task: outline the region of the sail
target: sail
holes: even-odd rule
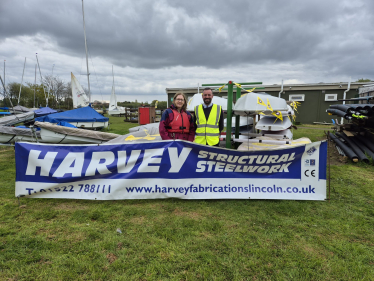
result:
[[[87,96],[79,82],[72,72],[71,74],[71,83],[73,102],[73,106],[74,108],[81,107],[85,107],[89,105],[89,100]]]

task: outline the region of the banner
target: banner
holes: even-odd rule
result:
[[[271,151],[239,151],[222,148],[206,146],[184,141],[176,141],[167,141],[121,144],[81,145],[57,145],[26,143],[16,143],[16,184],[15,193],[16,197],[41,198],[60,198],[104,200],[174,198],[187,199],[280,199],[303,200],[326,200],[326,176],[327,142],[317,142],[301,146]]]

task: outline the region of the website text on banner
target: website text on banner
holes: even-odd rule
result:
[[[275,199],[308,200],[326,200],[326,170],[327,148],[326,142],[319,142],[282,150],[246,152],[200,145],[183,141],[159,141],[161,142],[108,145],[84,145],[80,146],[16,143],[16,196],[34,198],[60,198],[106,200],[172,198],[191,199]]]

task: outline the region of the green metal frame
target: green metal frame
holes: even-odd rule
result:
[[[233,92],[234,82],[232,81],[228,81],[227,86],[228,84],[227,91],[228,89],[227,110],[227,115],[226,136],[226,148],[231,148],[231,135],[232,123],[232,119],[233,111],[232,113],[233,96]],[[235,126],[235,137],[238,138],[239,136],[239,127],[240,117],[236,115]],[[236,84],[245,85],[262,85],[262,82],[241,82]],[[236,100],[240,98],[241,94],[241,88],[237,87],[236,88]],[[221,86],[227,84],[225,83],[219,83],[217,84],[202,84],[203,88],[205,86]],[[251,86],[253,87],[251,88],[243,88],[247,90],[255,88],[258,89],[265,89],[262,87],[260,88]]]

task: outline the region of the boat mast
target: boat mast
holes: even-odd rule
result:
[[[5,105],[6,92],[5,85],[5,64],[6,60],[4,60],[4,101],[3,99],[4,103],[4,107]]]
[[[113,89],[114,87],[114,75],[113,66],[112,64],[112,69],[113,83]]]
[[[18,106],[20,101],[20,97],[23,81],[24,73],[26,62],[26,56],[25,59],[23,71],[21,83],[20,88],[18,100],[17,104]]]
[[[53,64],[51,78],[48,84],[49,84],[48,87],[48,98],[46,99],[49,99],[51,88],[52,86],[52,90],[53,92],[53,87],[52,83],[53,77],[53,69],[55,65],[56,64]]]
[[[85,23],[84,14],[84,7],[83,0],[82,1],[82,7],[83,19],[84,35],[85,43],[86,59],[87,72],[88,86],[89,103],[91,103],[91,97],[90,88],[89,73],[88,56],[87,44],[86,35]]]
[[[46,107],[48,107],[48,99],[45,93],[45,88],[43,83],[42,76],[39,63],[37,53],[36,54],[37,64],[39,69],[40,77],[41,82],[43,87],[43,91],[46,101]]]
[[[35,63],[35,75],[34,90],[34,104],[33,108],[35,108],[35,92],[36,88],[35,90],[36,86],[36,78],[37,66]]]

